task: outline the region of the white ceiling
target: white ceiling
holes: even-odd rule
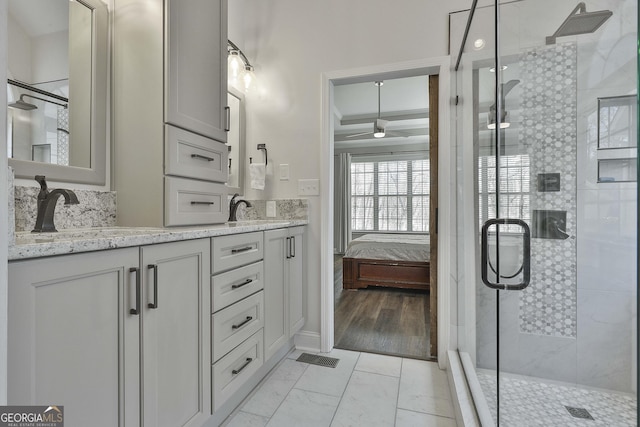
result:
[[[373,81],[367,82],[341,85],[334,87],[334,110],[336,118],[334,129],[335,147],[352,147],[382,145],[401,145],[427,142],[428,131],[428,105],[429,101],[428,84],[428,75],[411,77],[385,80],[380,89],[380,105],[381,119],[390,120],[386,128],[387,137],[375,139],[372,135],[350,138],[344,138],[349,135],[372,131],[374,122],[378,114],[378,90]],[[395,137],[387,135],[395,130],[412,135],[407,137]]]

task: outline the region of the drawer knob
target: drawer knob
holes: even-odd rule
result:
[[[238,329],[240,328],[252,320],[254,318],[251,316],[247,316],[245,320],[240,323],[236,325],[232,325],[232,329]]]
[[[209,162],[213,161],[216,159],[209,157],[198,154],[191,154],[191,158],[199,159],[208,161]]]
[[[232,370],[232,374],[235,375],[239,374],[239,373],[244,369],[251,363],[253,359],[251,358],[246,358],[246,360],[244,364],[238,369],[236,369]]]
[[[253,282],[253,280],[251,279],[247,279],[246,281],[240,284],[238,284],[232,285],[232,289],[237,289],[247,285]]]

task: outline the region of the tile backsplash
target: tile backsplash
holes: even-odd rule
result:
[[[116,215],[116,192],[87,190],[73,190],[77,196],[80,203],[76,205],[64,205],[64,198],[60,197],[57,203],[54,220],[55,228],[62,229],[103,227],[113,227],[117,226]],[[37,214],[37,196],[39,191],[39,187],[13,186],[13,171],[9,167],[9,243],[15,242],[14,231],[31,231],[34,227]],[[242,220],[257,220],[261,219],[276,220],[308,220],[308,199],[284,199],[275,201],[276,205],[276,217],[266,217],[266,200],[250,200],[252,207],[247,209],[243,204],[238,207],[238,218]]]
[[[111,227],[116,226],[116,193],[112,192],[88,190],[73,190],[79,201],[79,205],[64,205],[64,198],[60,197],[57,203],[54,219],[54,223],[57,229],[104,227]],[[40,189],[36,187],[15,186],[14,190],[15,208],[15,231],[31,231],[34,227],[37,214],[37,196]]]
[[[240,205],[238,212],[238,219],[243,220],[260,220],[264,219],[269,220],[308,220],[308,199],[283,199],[281,200],[275,200],[276,206],[276,217],[267,217],[266,212],[266,205],[267,201],[263,200],[249,200],[253,207],[244,209],[244,205]]]

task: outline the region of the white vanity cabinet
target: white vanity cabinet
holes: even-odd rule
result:
[[[167,93],[165,99],[165,121],[170,124],[222,142],[226,142],[230,118],[227,103],[227,1],[217,0],[165,0],[167,19],[165,48],[167,52],[165,86]]]
[[[118,197],[118,225],[135,226],[177,226],[222,223],[228,219],[227,189],[224,184],[228,179],[228,149],[226,145],[229,116],[226,85],[227,27],[227,0],[118,0],[113,7],[112,90],[113,177]]]
[[[141,247],[142,295],[142,340],[143,356],[142,361],[143,373],[144,426],[201,426],[210,416],[211,386],[209,380],[209,352],[210,344],[209,311],[210,238]]]
[[[211,416],[209,362],[210,337],[209,322],[209,306],[210,238],[188,241],[13,262],[9,263],[8,364],[8,404],[64,405],[66,423],[70,426],[200,426]]]
[[[247,382],[257,372],[264,362],[263,329],[266,310],[263,290],[265,286],[263,260],[264,253],[263,240],[263,231],[233,235],[212,238],[211,315],[212,347],[211,351],[212,373],[212,405],[214,413]]]
[[[130,248],[97,253],[82,254],[13,262],[9,264],[8,295],[8,405],[64,405],[66,424],[70,426],[139,426],[140,414],[140,392],[139,375],[140,363],[139,316],[130,314],[130,309],[135,307],[136,277],[138,266],[138,248]]]
[[[266,307],[265,320],[265,358],[267,359],[278,351],[304,324],[304,254],[304,234],[305,228],[301,226],[285,229],[270,230],[264,232],[265,250],[265,303]]]

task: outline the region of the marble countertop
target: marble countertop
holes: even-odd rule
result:
[[[56,233],[41,233],[17,232],[15,245],[10,245],[8,249],[10,261],[16,260],[120,248],[124,247],[141,246],[176,241],[196,239],[290,227],[309,224],[307,220],[253,220],[198,227],[164,228],[130,227],[115,227],[60,230]]]

